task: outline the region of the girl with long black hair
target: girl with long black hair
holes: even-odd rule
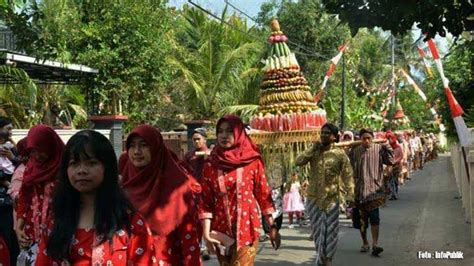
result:
[[[51,265],[65,263],[76,265],[151,265],[153,260],[153,240],[145,220],[135,211],[118,184],[118,169],[117,160],[112,145],[102,134],[89,130],[85,130],[77,133],[69,140],[66,146],[59,173],[59,184],[53,199],[54,224],[49,238],[41,240],[36,265]]]

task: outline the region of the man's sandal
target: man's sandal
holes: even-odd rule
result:
[[[372,248],[372,256],[378,257],[380,253],[384,251],[384,249],[382,247],[374,246]]]
[[[367,244],[366,246],[364,245],[362,246],[361,247],[360,252],[365,253],[369,251],[370,249],[370,248]]]

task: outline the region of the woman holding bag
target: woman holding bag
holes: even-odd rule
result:
[[[261,155],[257,147],[251,140],[245,131],[244,124],[238,116],[228,115],[220,119],[217,124],[217,144],[204,166],[202,184],[202,200],[200,204],[200,217],[203,227],[203,236],[208,243],[212,243],[211,247],[218,247],[218,260],[221,265],[254,265],[258,243],[260,226],[261,226],[259,208],[271,228],[270,237],[273,247],[278,250],[280,243],[280,236],[272,217],[274,210],[270,187],[268,186]]]

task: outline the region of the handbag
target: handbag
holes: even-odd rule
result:
[[[36,260],[38,252],[38,244],[35,244],[30,247],[30,248],[26,250],[22,250],[19,255],[17,261],[17,266],[31,266],[35,265]]]

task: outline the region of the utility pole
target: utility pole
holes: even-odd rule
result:
[[[395,77],[395,52],[394,54],[395,46],[395,38],[392,34],[391,37],[392,40],[391,45],[391,56],[392,74],[392,85],[393,93],[394,97],[392,99],[392,103],[395,104],[396,102],[396,94]]]
[[[392,87],[392,95],[393,95],[392,99],[391,106],[389,109],[389,114],[392,114],[394,113],[393,108],[395,108],[396,104],[396,95],[395,76],[395,52],[394,54],[395,46],[395,38],[393,34],[391,34],[391,55],[392,75],[391,83]],[[393,114],[389,117],[389,125],[391,128],[394,124]]]
[[[341,109],[341,113],[340,128],[342,131],[345,127],[345,53],[343,53],[342,56],[342,87],[341,92],[342,90]]]

